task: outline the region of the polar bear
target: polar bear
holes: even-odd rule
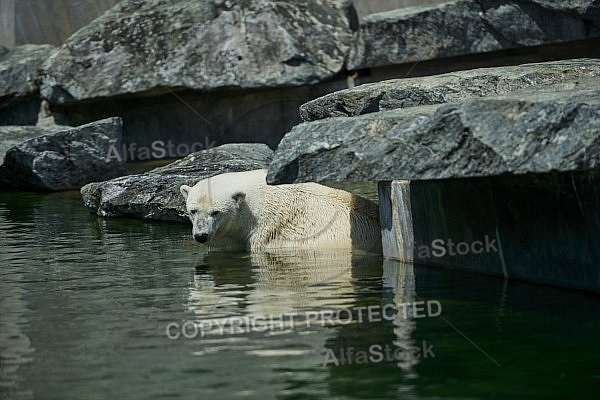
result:
[[[184,185],[179,189],[186,201],[186,209],[193,226],[192,233],[196,241],[220,247],[249,249],[253,251],[271,249],[357,249],[381,253],[381,237],[378,208],[375,203],[351,193],[314,183],[266,185],[266,169],[242,172],[226,173],[202,180],[192,187]]]

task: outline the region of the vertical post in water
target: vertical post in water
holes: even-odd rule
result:
[[[383,253],[384,257],[399,260],[411,262],[414,258],[413,251],[414,234],[411,201],[410,180],[397,180],[393,181],[380,182],[378,186],[379,194],[380,220],[381,224]]]

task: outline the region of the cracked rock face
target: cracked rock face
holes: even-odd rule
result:
[[[38,74],[38,69],[41,65],[56,49],[53,45],[23,45],[10,50],[0,47],[0,105],[6,101],[28,95],[37,93],[38,89],[36,82]]]
[[[354,41],[347,64],[349,70],[353,70],[413,62],[417,61],[532,46],[600,37],[600,0],[547,0],[525,1],[499,0],[461,0],[430,7],[412,7],[370,15],[364,18]]]
[[[342,70],[350,45],[351,33],[347,16],[348,4],[343,0],[308,0],[289,2],[262,0],[200,0],[191,2],[186,0],[124,0],[105,14],[72,36],[43,66],[42,95],[57,104],[74,101],[145,92],[165,93],[165,87],[207,90],[222,88],[262,88],[311,84],[330,78]]]
[[[28,128],[35,132],[44,132],[45,134],[28,139],[9,149],[5,153],[3,163],[0,167],[0,186],[47,191],[55,191],[77,189],[90,182],[120,176],[126,174],[126,165],[124,161],[113,159],[107,162],[106,159],[110,146],[121,147],[122,137],[122,123],[120,118],[111,118],[78,127],[62,127]]]
[[[144,174],[132,175],[97,183],[91,183],[83,187],[81,191],[85,206],[92,212],[105,217],[123,216],[147,219],[185,222],[190,221],[185,214],[185,203],[179,189],[181,185],[194,186],[198,181],[218,174],[267,168],[272,158],[273,152],[269,147],[263,144],[227,144],[208,150],[199,151],[166,166],[154,169]]]
[[[267,178],[268,183],[290,183],[310,181],[377,180],[381,181],[402,179],[415,180],[441,179],[595,169],[600,166],[600,80],[596,78],[583,78],[578,80],[554,85],[542,85],[502,96],[472,99],[459,103],[430,105],[372,113],[351,118],[347,117],[332,118],[300,124],[284,137],[274,156]]]
[[[40,104],[39,95],[39,88],[37,83],[38,69],[47,58],[57,49],[52,45],[23,45],[10,50],[0,46],[0,125],[24,125],[36,123]]]
[[[0,126],[0,166],[4,161],[4,156],[8,150],[30,139],[40,136],[65,130],[65,126],[52,125],[42,126],[44,127],[22,125],[24,126]]]
[[[475,69],[417,78],[397,79],[362,85],[357,87],[332,93],[303,104],[300,108],[300,115],[304,121],[309,121],[340,116],[356,116],[381,111],[388,111],[394,109],[461,101],[467,98],[500,95],[541,85],[558,84],[584,78],[600,77],[600,59],[577,59],[543,63],[528,64],[513,66]]]

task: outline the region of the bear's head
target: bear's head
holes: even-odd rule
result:
[[[180,191],[186,201],[186,210],[193,225],[192,233],[195,240],[200,243],[209,243],[220,236],[227,235],[240,229],[238,222],[240,209],[245,199],[245,193],[241,191],[221,185],[211,184],[211,179],[206,179],[199,182],[193,187],[182,185]]]

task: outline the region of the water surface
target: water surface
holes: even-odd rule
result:
[[[424,267],[388,262],[359,252],[309,252],[257,254],[206,251],[192,241],[188,225],[121,219],[102,219],[86,212],[78,193],[34,194],[13,192],[0,194],[0,398],[17,399],[243,398],[254,399],[373,399],[596,398],[600,382],[600,298],[595,295]],[[436,357],[323,366],[328,350],[338,354],[340,350],[367,351],[373,345],[389,346],[394,349],[420,345],[426,341]],[[170,339],[167,335],[168,324],[213,323],[229,318],[254,318],[275,316],[274,329],[237,331],[210,329],[202,337]],[[371,306],[375,311],[387,305],[434,300],[442,305],[442,316],[358,322],[358,308]],[[354,310],[353,320],[346,324],[306,324],[306,314],[341,309]],[[276,323],[279,314],[298,313],[296,323]]]

